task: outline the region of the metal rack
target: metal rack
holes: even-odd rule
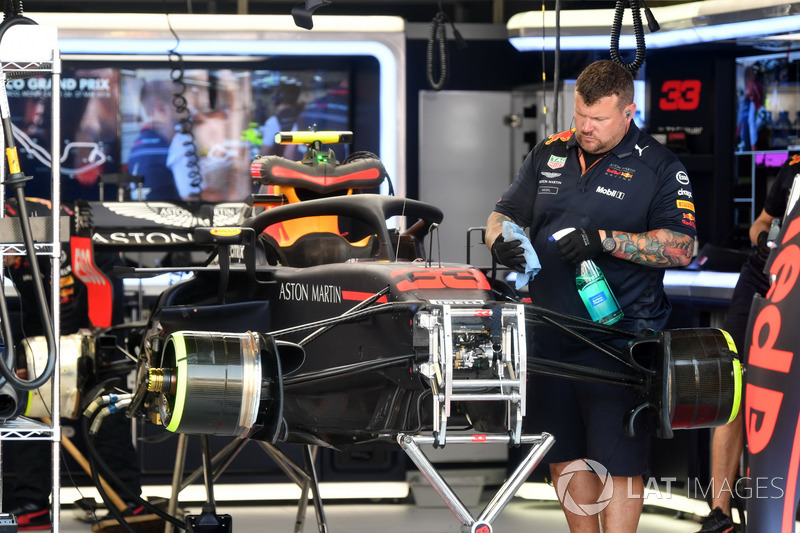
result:
[[[4,91],[6,80],[21,80],[28,87],[28,80],[48,75],[50,82],[49,88],[51,108],[51,145],[50,150],[52,219],[45,237],[35,243],[36,254],[50,257],[53,276],[59,271],[61,250],[60,196],[60,104],[61,66],[56,27],[31,24],[18,24],[7,28],[0,41],[0,68],[3,86],[0,90]],[[51,283],[51,315],[55,340],[56,365],[50,382],[52,386],[51,403],[52,423],[47,424],[21,416],[0,426],[0,481],[2,481],[2,440],[48,440],[52,442],[51,453],[52,475],[52,531],[58,533],[60,525],[60,467],[60,449],[61,429],[59,417],[60,407],[60,368],[59,364],[60,314],[59,283]],[[4,260],[6,255],[22,255],[26,253],[24,244],[4,242],[0,244],[0,274],[3,274]],[[6,201],[5,178],[5,164],[0,166],[0,205],[4,206]],[[14,222],[5,217],[5,208],[0,210],[0,223]],[[0,134],[0,147],[5,153],[6,139]]]

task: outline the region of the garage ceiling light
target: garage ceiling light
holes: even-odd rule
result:
[[[744,38],[755,38],[800,30],[800,3],[782,0],[751,0],[747,2],[736,0],[705,0],[676,5],[652,8],[652,12],[662,29],[655,33],[645,32],[646,47],[663,48],[729,39]],[[610,45],[610,34],[614,13],[611,9],[577,10],[562,11],[560,29],[560,48],[566,50],[599,50],[608,49]],[[532,11],[514,15],[507,24],[509,40],[519,51],[555,49],[556,41],[555,12]],[[625,10],[619,44],[620,49],[636,49],[631,10]]]

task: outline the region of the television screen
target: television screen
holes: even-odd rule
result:
[[[119,71],[112,68],[89,68],[63,71],[61,78],[60,154],[62,199],[92,198],[98,198],[98,175],[119,171]],[[14,141],[18,149],[21,168],[25,175],[32,178],[25,186],[26,195],[49,199],[51,192],[51,166],[52,156],[51,133],[51,81],[48,76],[8,80],[7,89]]]
[[[294,129],[352,130],[351,70],[346,66],[330,68],[221,68],[209,67],[180,69],[120,66],[63,70],[61,82],[61,200],[99,199],[101,175],[124,173],[139,177],[121,185],[125,197],[136,200],[224,202],[244,200],[254,190],[248,166],[258,154],[276,154],[300,160],[304,147],[274,145],[275,132]],[[30,78],[8,82],[9,103],[23,172],[33,178],[26,186],[26,195],[49,198],[51,177],[50,86],[48,78]],[[332,146],[340,162],[350,153],[350,146]],[[103,197],[116,200],[119,191],[111,187]]]
[[[275,154],[298,158],[302,155],[295,147],[274,146],[274,136],[278,131],[296,129],[348,129],[350,125],[348,75],[347,71],[293,71],[210,69],[187,69],[179,82],[170,69],[135,69],[121,74],[121,161],[123,170],[130,174],[143,176],[142,197],[147,200],[199,200],[213,202],[244,200],[253,190],[249,167],[254,157],[260,154]],[[135,187],[131,197],[139,197]]]

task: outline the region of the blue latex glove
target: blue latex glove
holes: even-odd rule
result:
[[[502,232],[503,237],[506,241],[515,240],[519,240],[526,261],[524,273],[517,273],[515,285],[516,289],[520,289],[529,283],[541,269],[541,265],[537,255],[533,248],[531,243],[521,228],[512,222],[508,221],[503,221]]]

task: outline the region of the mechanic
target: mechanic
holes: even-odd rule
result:
[[[755,295],[765,296],[770,284],[765,268],[770,249],[767,245],[769,231],[773,218],[782,218],[786,210],[790,191],[796,177],[800,172],[800,155],[793,155],[783,164],[767,195],[763,209],[749,229],[749,236],[754,248],[743,265],[730,304],[723,327],[731,336],[746,367],[748,348],[745,344],[751,306]],[[734,493],[739,497],[741,485],[736,482],[741,455],[744,447],[744,429],[741,411],[730,424],[714,428],[711,449],[711,510],[698,533],[729,533],[735,528],[731,515],[731,501]]]
[[[487,221],[486,242],[496,260],[517,272],[524,272],[525,258],[520,239],[506,241],[501,234],[504,220],[528,229],[542,268],[528,286],[533,304],[585,319],[589,317],[575,286],[576,263],[592,258],[602,269],[625,315],[615,326],[636,332],[644,328],[664,329],[671,307],[663,288],[664,268],[688,265],[691,259],[696,231],[691,185],[684,167],[673,154],[636,126],[631,119],[636,109],[632,74],[615,62],[603,60],[590,64],[579,76],[575,86],[574,129],[549,136],[529,153],[515,179],[497,203]],[[550,463],[550,473],[571,532],[612,531],[616,533],[635,532],[642,509],[643,475],[648,469],[650,434],[638,426],[635,437],[624,436],[623,421],[627,412],[638,403],[632,388],[537,376],[530,377],[525,431],[529,433],[553,433],[557,442],[544,459]],[[631,369],[597,350],[544,326],[533,326],[530,351],[533,356],[621,372]],[[621,346],[625,341],[613,335],[593,335],[591,339]],[[558,490],[561,473],[570,465],[567,490],[571,499]],[[556,242],[547,239],[563,228],[577,228]]]

